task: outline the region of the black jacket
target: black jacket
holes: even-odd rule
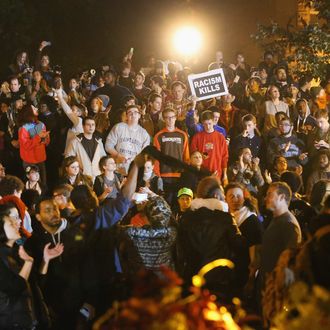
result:
[[[2,244],[0,247],[0,329],[26,329],[30,328],[37,323],[34,312],[34,309],[32,303],[32,293],[28,284],[19,274],[19,272],[22,266],[22,261],[18,256],[16,247],[11,248]]]
[[[214,260],[221,258],[225,258],[234,262],[235,268],[233,271],[226,268],[212,270],[206,277],[206,287],[215,292],[220,294],[225,297],[231,297],[239,293],[247,280],[249,259],[247,242],[241,235],[230,214],[221,210],[221,202],[215,199],[195,199],[192,204],[191,211],[185,212],[179,224],[177,246],[178,244],[178,258],[179,272],[186,284],[190,283],[193,276],[206,264]]]

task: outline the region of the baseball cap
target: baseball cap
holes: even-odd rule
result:
[[[192,199],[193,197],[193,191],[191,189],[184,187],[185,188],[181,188],[178,192],[177,197],[179,197],[183,195],[187,195],[191,197]]]

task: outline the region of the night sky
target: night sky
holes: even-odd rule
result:
[[[8,11],[4,5],[0,9],[0,34],[2,42],[1,67],[6,66],[18,48],[27,48],[32,56],[40,40],[50,40],[53,46],[48,51],[52,58],[52,63],[62,65],[65,71],[71,71],[75,68],[80,69],[88,68],[118,61],[121,55],[133,47],[135,48],[135,63],[143,65],[145,57],[153,52],[159,58],[175,57],[171,41],[173,33],[177,27],[187,24],[200,26],[205,38],[204,46],[199,56],[201,66],[206,65],[212,60],[215,49],[223,49],[226,62],[232,62],[235,51],[240,50],[246,54],[247,61],[252,64],[258,61],[261,52],[249,37],[256,29],[257,22],[268,23],[271,17],[279,16],[282,21],[287,19],[288,13],[283,14],[283,8],[278,4],[285,3],[285,7],[290,7],[294,1],[256,0],[245,1],[241,0],[128,0],[124,1],[102,0],[71,0],[41,1],[31,0],[27,1],[19,0],[15,1],[1,0],[13,9]],[[13,3],[18,4],[16,9]]]

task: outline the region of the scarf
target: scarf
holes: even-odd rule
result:
[[[144,172],[143,179],[144,181],[148,181],[152,176],[153,175],[153,171],[151,170],[152,171]]]
[[[238,227],[240,227],[244,222],[244,221],[252,215],[253,215],[257,216],[255,212],[251,212],[246,206],[243,206],[241,209],[236,211],[232,212],[232,214],[236,222]]]

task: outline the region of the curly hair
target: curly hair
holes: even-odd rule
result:
[[[24,187],[24,182],[23,184],[22,180],[15,176],[10,175],[6,175],[0,182],[0,196],[4,197],[5,196],[9,195],[13,195],[16,190],[16,192],[23,191]]]
[[[32,105],[25,105],[21,111],[18,114],[17,118],[18,126],[22,126],[27,123],[32,123],[32,122],[36,123],[38,122],[38,118],[35,114]]]
[[[231,189],[238,188],[242,190],[244,198],[244,206],[246,206],[251,212],[255,212],[259,215],[258,201],[257,199],[253,197],[246,187],[242,184],[237,182],[230,182],[225,188],[225,195],[227,195],[227,192]]]

